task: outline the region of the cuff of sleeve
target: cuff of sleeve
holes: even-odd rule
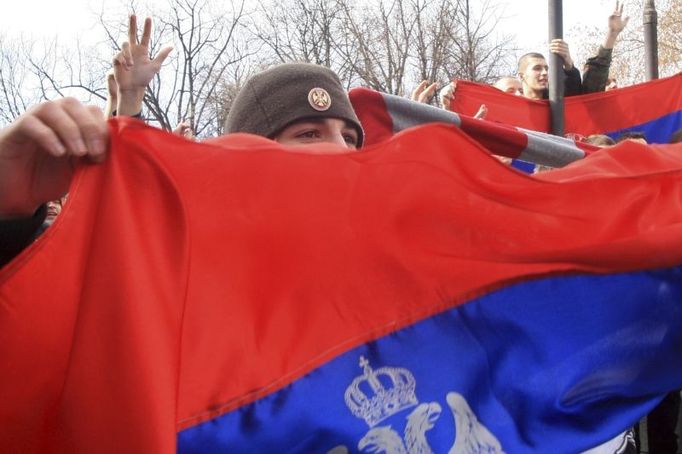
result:
[[[142,113],[141,111],[134,115],[131,115],[132,118],[141,119],[143,119]],[[116,117],[117,115],[117,111],[115,110],[113,110],[111,115],[113,116],[111,117]]]
[[[566,70],[565,68],[564,71],[565,75],[568,76],[577,73],[577,76],[580,77],[580,72],[576,67],[574,64],[570,69]]]
[[[600,58],[608,59],[610,61],[612,57],[612,55],[613,49],[608,49],[601,46],[599,46],[597,57]]]

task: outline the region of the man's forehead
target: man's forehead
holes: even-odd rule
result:
[[[544,66],[548,66],[545,58],[537,57],[529,57],[526,64],[526,67]]]

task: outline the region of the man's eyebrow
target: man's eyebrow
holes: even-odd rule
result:
[[[303,118],[292,123],[293,124],[304,124],[302,123],[310,124],[308,123],[319,125],[319,124],[323,124],[325,120],[325,118],[313,117],[309,117],[311,118]]]

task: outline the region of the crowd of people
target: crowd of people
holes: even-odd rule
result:
[[[146,18],[140,37],[135,16],[131,16],[127,40],[113,59],[113,68],[107,76],[108,98],[104,114],[98,107],[84,105],[72,98],[49,101],[33,107],[0,132],[0,266],[6,264],[40,235],[59,213],[75,169],[81,162],[101,163],[106,159],[108,131],[105,119],[114,116],[141,117],[146,86],[160,71],[164,61],[172,51],[171,47],[162,48],[156,56],[150,57],[151,19]],[[327,142],[349,150],[362,148],[364,138],[363,128],[337,75],[327,68],[306,63],[289,63],[273,67],[254,76],[244,84],[233,103],[225,124],[225,134],[241,132],[263,136],[285,145],[306,146]],[[618,4],[608,20],[607,34],[597,53],[587,60],[580,71],[573,60],[567,43],[559,38],[550,42],[549,51],[562,59],[564,73],[564,94],[568,96],[617,89],[616,79],[608,77],[613,50],[618,37],[629,21],[623,14],[623,6]],[[548,98],[549,68],[545,56],[540,53],[528,53],[519,58],[517,74],[500,78],[493,86],[506,93],[535,100]],[[648,441],[650,453],[677,452],[677,440],[674,433],[680,406],[680,394],[678,390],[669,394],[650,417]],[[436,83],[424,80],[410,95],[415,102],[428,102],[435,96],[443,109],[449,109],[451,99],[458,91],[454,81],[439,89]],[[583,140],[600,147],[614,146],[617,141],[605,135],[592,135]],[[193,140],[190,126],[183,121],[173,132]],[[642,134],[626,134],[617,140],[647,141]],[[487,107],[483,104],[474,117],[482,119],[487,115]],[[675,134],[674,141],[682,141],[682,131]]]

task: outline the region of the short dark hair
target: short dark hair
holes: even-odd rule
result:
[[[648,142],[646,136],[643,132],[639,131],[629,131],[620,135],[616,140],[617,144],[625,140],[632,139],[643,139]]]
[[[540,58],[545,59],[544,55],[536,52],[531,52],[525,54],[520,57],[518,62],[517,71],[518,73],[522,73],[525,69],[526,64],[527,66],[527,61],[531,58]]]

